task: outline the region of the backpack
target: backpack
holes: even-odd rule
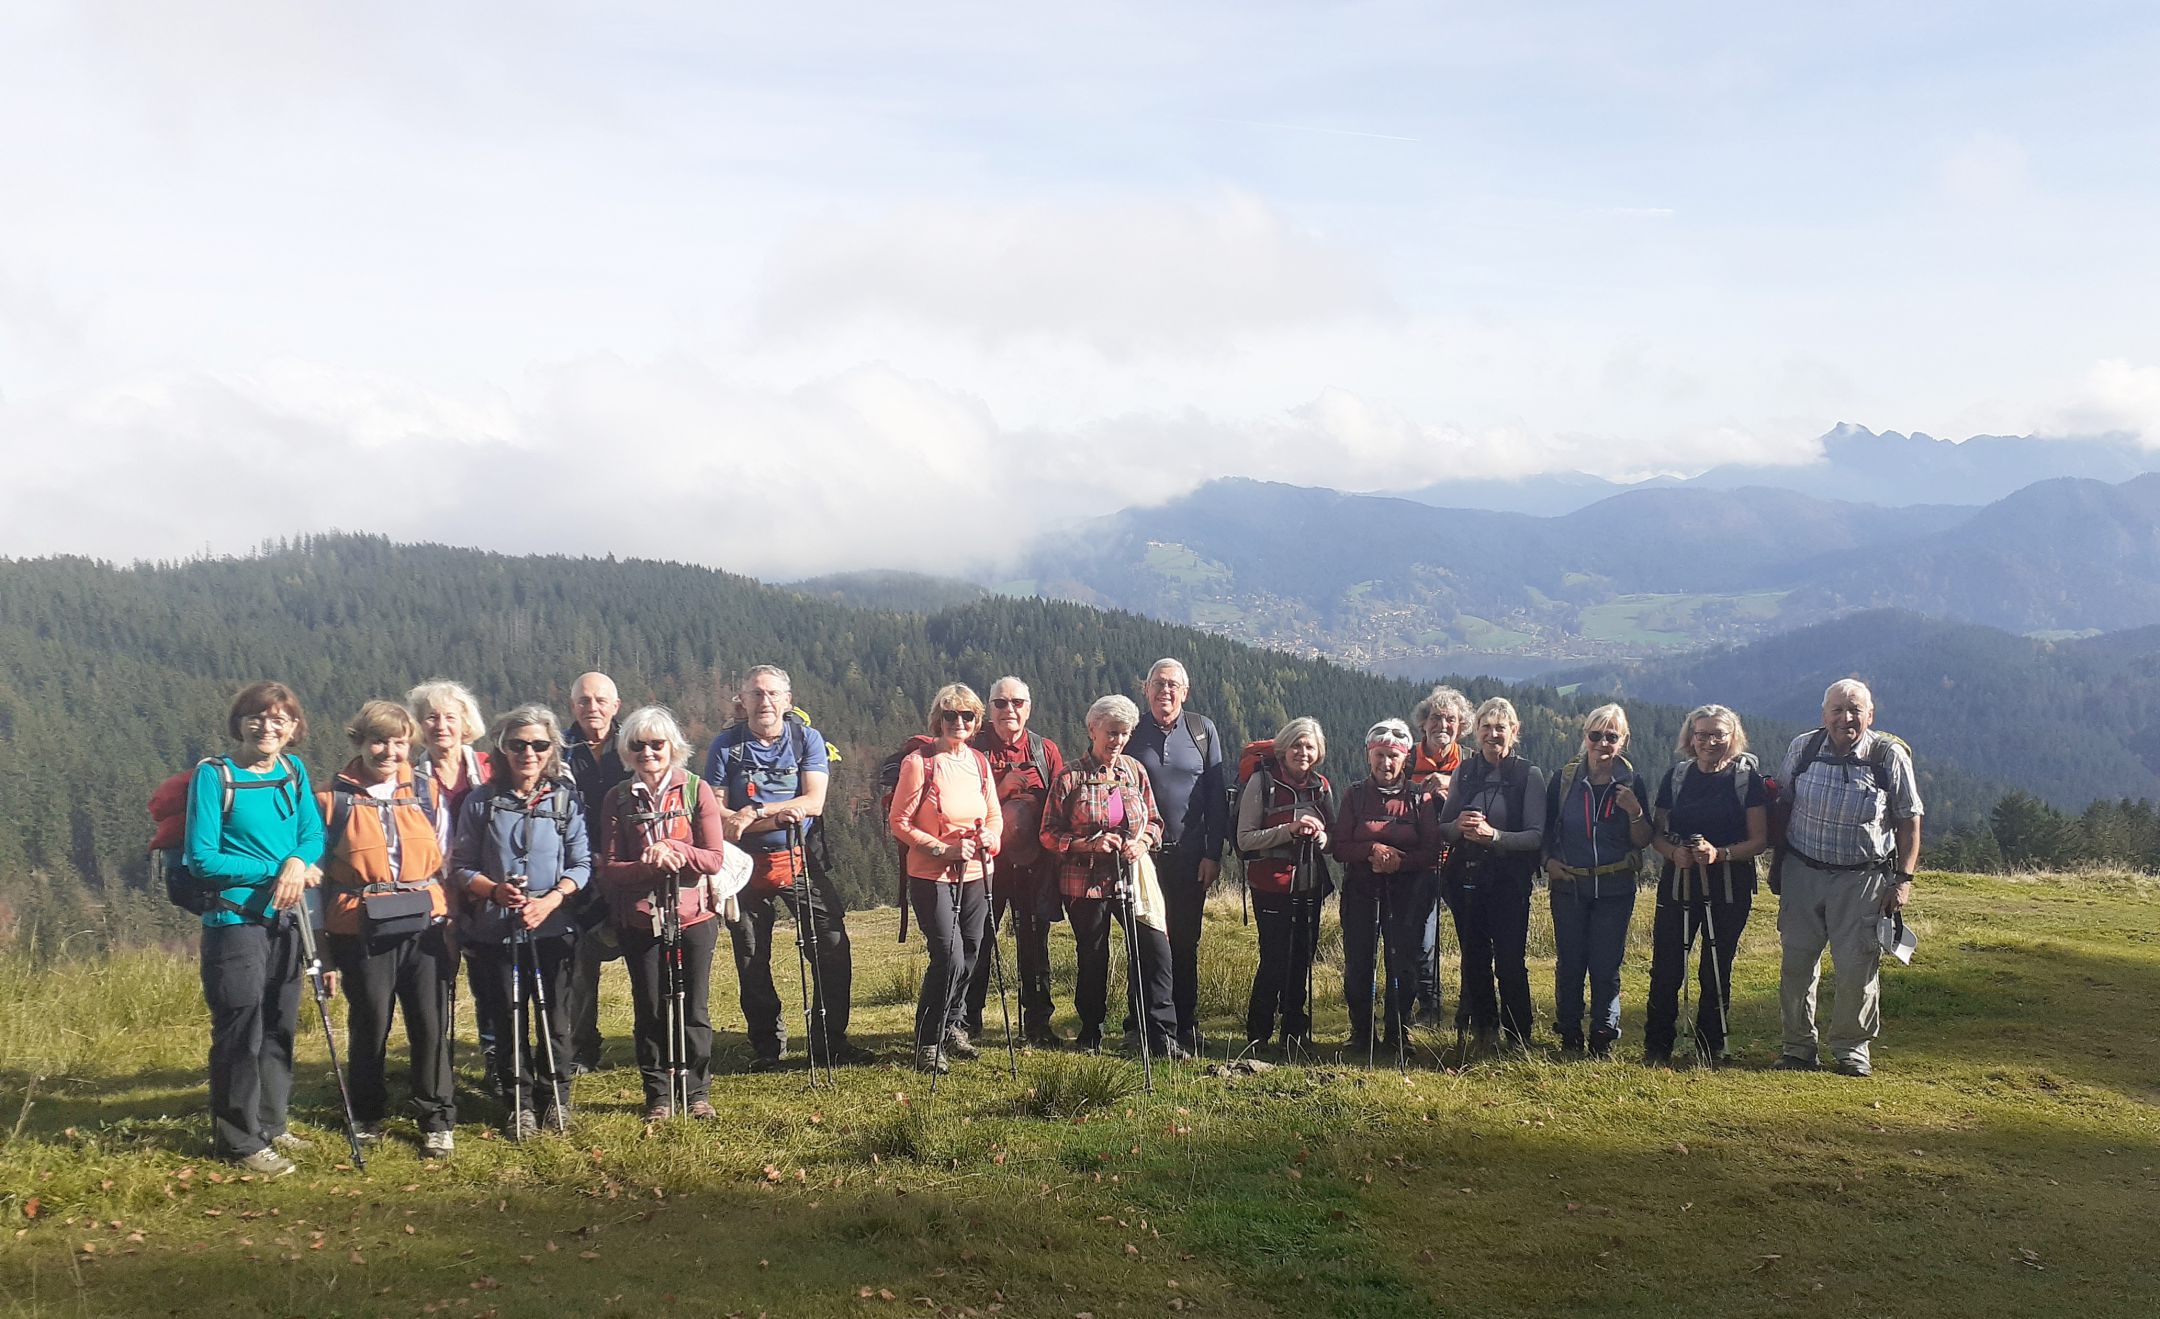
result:
[[[807,757],[807,731],[811,726],[805,713],[798,705],[783,714],[783,728],[789,739],[799,774],[801,764]],[[804,843],[805,858],[821,870],[830,870],[833,864],[827,829],[806,827],[807,831]],[[722,790],[745,766],[747,758],[746,748],[750,737],[745,720],[736,720],[722,735],[741,727],[744,734],[727,749]],[[829,738],[826,742],[828,766],[837,766],[843,759]]]
[[[416,773],[411,777],[415,792],[411,795],[380,799],[339,786],[334,782],[331,791],[331,812],[325,823],[325,848],[326,854],[341,841],[357,798],[366,797],[365,804],[383,814],[386,821],[390,812],[399,806],[418,806],[433,824],[437,805],[432,779]]]
[[[1238,794],[1242,794],[1242,786],[1255,772],[1266,770],[1267,782],[1263,788],[1271,800],[1275,786],[1289,787],[1277,777],[1278,763],[1274,755],[1274,739],[1258,739],[1245,744],[1240,753],[1238,764]],[[1332,786],[1325,775],[1316,770],[1311,774],[1318,794],[1324,797],[1332,794]],[[1247,860],[1270,857],[1269,850],[1251,851],[1241,848],[1237,850],[1240,857]],[[1233,797],[1233,812],[1237,809]]]
[[[513,798],[506,792],[491,793],[486,799],[485,807],[487,828],[491,837],[496,819],[502,813],[523,815],[527,820],[540,819],[551,821],[560,839],[566,838],[571,804],[575,790],[574,781],[567,778],[553,779],[546,801],[541,806],[525,807],[507,805]],[[587,885],[581,892],[588,890],[597,893],[598,885]]]
[[[148,848],[156,871],[160,873],[168,902],[198,918],[214,910],[245,914],[243,908],[218,895],[217,888],[193,875],[185,865],[185,828],[194,776],[203,764],[216,765],[222,787],[221,820],[229,819],[240,791],[259,788],[290,790],[300,777],[291,755],[281,752],[278,761],[283,773],[275,779],[240,780],[235,777],[231,757],[207,757],[194,767],[171,775],[154,790],[147,805],[155,828]]]
[[[1911,748],[1903,739],[1891,733],[1876,728],[1868,755],[1864,761],[1854,761],[1868,768],[1877,790],[1887,796],[1891,790],[1889,767],[1890,751],[1893,746],[1903,748],[1911,760]],[[1822,759],[1828,736],[1826,729],[1817,728],[1809,736],[1791,777],[1794,782],[1813,764]],[[1837,757],[1849,761],[1850,757]]]
[[[1736,772],[1732,774],[1735,802],[1744,817],[1747,807],[1746,798],[1749,772],[1760,773],[1760,763],[1752,752],[1742,752],[1733,758],[1732,767]],[[1694,770],[1694,759],[1686,758],[1675,763],[1667,777],[1669,787],[1666,794],[1672,806],[1677,806],[1686,777]],[[1780,794],[1779,786],[1774,778],[1763,774],[1766,808],[1774,807]]]

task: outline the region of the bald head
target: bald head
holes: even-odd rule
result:
[[[581,675],[574,683],[571,692],[572,720],[588,743],[597,743],[605,737],[615,718],[620,702],[616,684],[607,674],[596,671],[590,671]]]

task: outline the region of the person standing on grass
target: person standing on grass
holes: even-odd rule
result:
[[[1236,840],[1246,860],[1245,878],[1251,892],[1260,955],[1248,1001],[1244,1038],[1249,1052],[1268,1046],[1280,1021],[1284,1051],[1310,1047],[1312,1006],[1308,992],[1321,923],[1321,907],[1334,886],[1326,858],[1338,808],[1334,790],[1319,767],[1327,752],[1324,733],[1316,719],[1301,715],[1286,722],[1273,738],[1272,753],[1260,761],[1241,786]]]
[[[1377,943],[1385,939],[1383,1044],[1390,1053],[1398,1049],[1417,991],[1423,920],[1419,897],[1431,887],[1431,872],[1439,852],[1437,809],[1406,773],[1414,749],[1409,727],[1397,718],[1374,724],[1365,737],[1369,776],[1349,790],[1335,819],[1332,853],[1345,865],[1340,909],[1344,963],[1344,992],[1350,1018],[1349,1051],[1370,1051],[1373,1044],[1372,1006]]]
[[[603,803],[596,856],[601,885],[631,981],[635,1041],[648,1123],[676,1117],[670,1072],[669,1010],[664,959],[668,953],[660,926],[671,880],[675,886],[683,982],[682,1031],[684,1056],[676,1061],[690,1073],[684,1099],[688,1116],[706,1121],[718,1116],[710,1101],[712,1038],[709,1007],[711,967],[721,925],[705,876],[719,874],[724,866],[725,807],[720,795],[684,770],[691,749],[671,711],[648,705],[621,719],[616,753],[633,768],[633,777],[610,790]]]
[[[1189,1055],[1177,1041],[1168,938],[1137,910],[1138,895],[1130,887],[1136,864],[1162,837],[1147,769],[1123,751],[1143,717],[1131,699],[1114,694],[1096,700],[1086,713],[1089,752],[1060,773],[1045,804],[1039,841],[1057,860],[1058,882],[1075,939],[1078,966],[1073,1002],[1082,1027],[1075,1045],[1086,1053],[1101,1052],[1107,1000],[1110,924],[1117,919],[1138,956],[1139,984],[1128,986],[1129,1011],[1135,998],[1153,1056],[1174,1062]]]
[[[1782,1052],[1779,1066],[1793,1071],[1818,1068],[1816,1002],[1822,953],[1829,948],[1835,972],[1835,1014],[1825,1041],[1839,1074],[1860,1077],[1871,1075],[1871,1045],[1880,1030],[1879,972],[1882,949],[1876,923],[1885,916],[1900,916],[1910,900],[1921,844],[1922,805],[1910,753],[1901,741],[1873,732],[1874,704],[1868,686],[1850,678],[1829,685],[1823,701],[1823,727],[1794,739],[1784,758],[1772,837],[1782,840],[1770,864],[1769,885],[1780,902]]]
[[[1659,880],[1645,1030],[1645,1063],[1654,1066],[1670,1062],[1677,1035],[1678,1000],[1689,948],[1699,935],[1714,932],[1715,956],[1697,960],[1698,1010],[1694,1028],[1713,1059],[1728,1057],[1727,1021],[1734,956],[1749,919],[1757,878],[1755,860],[1769,846],[1768,785],[1757,767],[1739,716],[1725,706],[1710,704],[1689,712],[1676,749],[1683,758],[1667,772],[1658,791],[1653,846],[1665,863]]]
[[[1435,816],[1444,805],[1456,770],[1460,767],[1462,756],[1460,741],[1471,721],[1471,704],[1455,687],[1435,686],[1414,708],[1409,724],[1419,738],[1408,770],[1413,782],[1426,797]],[[1435,1024],[1440,1020],[1442,1009],[1440,986],[1440,876],[1449,852],[1444,843],[1423,888],[1413,898],[1422,914],[1421,956],[1413,1023]]]
[[[1460,943],[1461,984],[1457,1012],[1458,1029],[1474,1027],[1481,1045],[1491,1049],[1502,1038],[1526,1048],[1532,1035],[1533,1011],[1526,958],[1533,880],[1543,839],[1545,779],[1542,770],[1515,753],[1521,724],[1513,704],[1496,696],[1477,707],[1472,724],[1478,752],[1459,767],[1441,813],[1441,832],[1451,847],[1442,885]]]
[[[434,805],[440,849],[446,860],[454,850],[454,829],[464,800],[491,775],[488,754],[473,747],[486,733],[485,719],[474,693],[461,683],[440,679],[419,683],[408,692],[406,702],[421,730],[410,754],[415,782],[424,781]],[[464,909],[462,893],[451,886],[452,922],[449,939],[454,961],[463,955],[456,924]],[[495,1041],[476,1014],[476,1030],[486,1073],[493,1076]],[[466,975],[477,1005],[480,993],[475,965],[466,959]],[[454,1028],[454,1005],[448,1005],[448,1021]]]
[[[1605,1059],[1620,1035],[1621,968],[1636,895],[1642,848],[1652,840],[1646,785],[1625,755],[1630,729],[1625,711],[1615,703],[1593,709],[1585,718],[1579,758],[1551,780],[1545,796],[1545,865],[1554,930],[1556,1027],[1563,1049]],[[1584,1027],[1584,983],[1590,986],[1590,1025],[1586,1042]]]
[[[949,1069],[948,1056],[972,1061],[979,1053],[963,1024],[967,987],[979,954],[989,908],[989,876],[1002,842],[1002,814],[988,758],[968,743],[983,717],[982,701],[966,684],[950,683],[933,697],[927,723],[932,742],[902,758],[887,825],[893,837],[906,845],[909,902],[931,959],[920,988],[914,1035],[916,1070],[942,1074]]]
[[[820,818],[826,806],[831,759],[825,737],[795,713],[791,678],[777,665],[757,665],[747,672],[737,694],[746,718],[722,731],[710,744],[702,777],[725,798],[730,812],[727,836],[753,858],[752,879],[740,897],[741,917],[728,927],[752,1055],[752,1072],[776,1068],[785,1055],[786,1037],[782,1002],[772,977],[771,944],[778,904],[784,904],[800,929],[806,921],[816,934],[810,962],[813,978],[813,1020],[825,1036],[811,1044],[823,1052],[814,1062],[864,1062],[868,1057],[849,1043],[852,956],[842,896],[825,862]]]
[[[1185,709],[1191,681],[1182,662],[1166,657],[1153,664],[1142,689],[1146,710],[1130,741],[1127,753],[1147,771],[1163,833],[1154,862],[1166,905],[1172,998],[1181,1050],[1197,1054],[1202,1046],[1197,1022],[1198,960],[1206,897],[1216,881],[1231,828],[1221,736],[1210,718]]]
[[[404,705],[378,699],[364,704],[345,730],[356,754],[316,799],[326,825],[323,891],[327,951],[341,976],[348,1007],[350,1087],[358,1140],[380,1141],[388,1102],[387,1045],[394,1006],[403,1016],[410,1057],[411,1090],[425,1158],[444,1158],[454,1150],[455,1103],[445,1011],[457,974],[447,895],[440,879],[444,859],[429,780],[415,774],[408,760],[418,725]]]
[[[264,681],[240,689],[229,707],[226,728],[233,747],[227,755],[198,764],[189,783],[183,856],[189,873],[213,892],[201,918],[200,977],[211,1020],[209,1095],[215,1152],[258,1176],[281,1177],[296,1169],[282,1151],[307,1145],[287,1128],[302,962],[302,890],[319,882],[324,839],[306,768],[290,751],[304,741],[307,721],[299,699],[282,683]]]
[[[988,721],[971,742],[987,758],[995,778],[1003,822],[1001,849],[995,862],[988,930],[993,941],[1004,913],[1010,912],[1023,1037],[1038,1047],[1057,1047],[1061,1042],[1051,1024],[1054,1009],[1048,946],[1050,926],[1062,916],[1053,866],[1042,849],[1039,834],[1044,803],[1065,762],[1055,742],[1027,731],[1033,705],[1029,688],[1020,678],[1008,676],[991,685]],[[994,957],[980,957],[968,984],[965,1030],[973,1037],[981,1036]]]
[[[552,710],[528,703],[505,714],[496,738],[495,772],[490,782],[466,800],[461,813],[452,861],[454,881],[465,888],[468,903],[467,946],[480,964],[481,1010],[498,1041],[496,1082],[511,1108],[504,1131],[515,1141],[567,1125],[570,1113],[570,1018],[565,1006],[580,930],[568,903],[591,879],[591,857],[584,808],[562,763],[562,733]],[[521,1033],[515,1024],[521,1011],[526,1025]]]
[[[608,792],[631,776],[631,770],[617,754],[616,717],[621,705],[617,685],[607,674],[595,671],[580,675],[571,689],[571,739],[564,751],[564,761],[577,789],[587,823],[596,825]],[[568,1070],[572,1076],[599,1069],[603,1039],[597,1022],[603,965],[624,957],[604,894],[593,884],[572,905],[572,917],[578,927],[577,955],[567,1010],[571,1024],[572,1052]]]

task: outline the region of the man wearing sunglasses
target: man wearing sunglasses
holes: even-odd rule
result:
[[[816,833],[828,790],[830,756],[824,736],[792,713],[794,706],[790,676],[777,666],[759,665],[748,671],[737,693],[746,718],[718,734],[707,753],[704,779],[727,798],[727,837],[752,855],[752,879],[741,895],[741,918],[730,927],[742,1006],[753,1052],[752,1071],[769,1071],[785,1057],[786,1037],[782,1004],[770,970],[772,932],[780,903],[815,932],[813,1020],[822,1022],[818,1061],[859,1061],[862,1057],[847,1043],[852,967],[842,899],[826,867]]]
[[[632,773],[615,752],[617,714],[621,705],[617,686],[609,675],[594,670],[580,675],[571,689],[571,728],[567,730],[566,765],[570,770],[588,822],[595,828],[608,792]],[[603,1040],[597,1022],[602,966],[623,958],[600,886],[594,883],[579,895],[571,914],[580,931],[568,1004],[572,1027],[571,1076],[592,1072],[599,1067]]]
[[[1033,708],[1030,689],[1019,677],[1006,676],[992,685],[987,725],[974,734],[971,744],[987,758],[993,774],[1002,815],[1002,844],[992,876],[991,931],[997,930],[1005,912],[1011,910],[1014,957],[1024,1038],[1038,1047],[1055,1047],[1062,1042],[1051,1026],[1053,1010],[1048,944],[1049,927],[1062,916],[1062,903],[1056,887],[1054,859],[1042,851],[1039,834],[1043,805],[1065,762],[1056,744],[1027,730]],[[979,957],[968,986],[964,1026],[972,1038],[981,1037],[993,958]]]

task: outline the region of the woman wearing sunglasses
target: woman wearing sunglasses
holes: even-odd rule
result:
[[[1628,717],[1618,704],[1606,704],[1587,714],[1579,756],[1549,783],[1545,807],[1546,868],[1556,950],[1556,1027],[1564,1050],[1584,1051],[1584,988],[1587,975],[1593,1010],[1586,1048],[1593,1057],[1606,1058],[1620,1033],[1620,969],[1633,910],[1642,850],[1651,839],[1647,786],[1623,753],[1629,738]]]
[[[504,1131],[514,1139],[524,1139],[543,1129],[564,1129],[569,1116],[570,1015],[566,1004],[577,928],[564,900],[584,886],[592,872],[587,825],[579,797],[562,761],[560,722],[547,707],[528,703],[505,714],[497,732],[492,779],[465,801],[454,836],[453,872],[469,901],[464,939],[480,969],[478,1009],[498,1040],[496,1076],[509,1108]]]
[[[961,1023],[966,1009],[965,990],[982,942],[988,909],[987,878],[1001,842],[1002,817],[988,761],[969,741],[983,724],[984,703],[968,686],[956,683],[941,688],[932,701],[928,719],[929,743],[902,758],[888,822],[891,834],[905,845],[910,905],[929,951],[930,963],[921,986],[915,1024],[916,1066],[921,1071],[941,1074],[949,1070],[948,1055],[965,1060],[979,1056]]]
[[[633,774],[606,793],[599,828],[598,864],[612,922],[625,956],[632,987],[635,1046],[649,1122],[675,1117],[678,1103],[689,1116],[710,1120],[717,1115],[709,1099],[712,1040],[709,1010],[711,965],[721,925],[704,878],[722,871],[725,798],[682,768],[691,749],[673,715],[662,706],[646,706],[619,720],[615,751]],[[680,1021],[675,1021],[670,979],[680,973]],[[670,889],[675,894],[673,922],[665,920]]]
[[[1533,881],[1542,844],[1546,787],[1543,771],[1516,753],[1522,725],[1513,703],[1497,695],[1484,701],[1474,713],[1472,725],[1477,752],[1456,771],[1440,816],[1442,837],[1450,846],[1442,877],[1442,891],[1458,936],[1461,986],[1456,1017],[1458,1031],[1474,1026],[1481,1046],[1493,1049],[1504,1035],[1510,1043],[1527,1047],[1534,1020],[1526,956]]]

